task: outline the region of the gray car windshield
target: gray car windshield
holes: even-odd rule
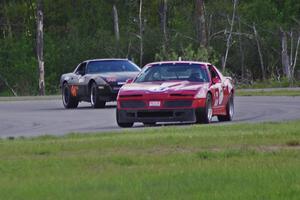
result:
[[[99,73],[118,72],[136,72],[140,71],[138,67],[136,65],[129,61],[123,60],[109,60],[105,61],[90,61],[88,64],[87,68],[87,72],[88,74]]]
[[[209,82],[208,75],[206,70],[202,65],[198,64],[174,64],[176,65],[170,64],[163,64],[161,65],[154,65],[148,68],[143,72],[136,78],[135,82],[150,82],[159,81],[180,80],[184,80],[194,82]]]

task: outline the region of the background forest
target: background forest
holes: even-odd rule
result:
[[[10,95],[14,92],[19,95],[36,95],[39,91],[39,70],[37,58],[37,5],[40,1],[44,18],[43,22],[45,77],[46,94],[53,94],[59,91],[59,77],[63,73],[72,71],[80,61],[92,58],[107,58],[114,57],[129,58],[142,67],[146,63],[158,60],[169,60],[176,59],[180,56],[185,60],[197,60],[208,61],[216,65],[219,69],[235,78],[238,84],[251,84],[255,81],[270,80],[292,84],[294,79],[299,76],[300,64],[298,52],[300,40],[300,0],[294,0],[183,0],[45,0],[41,1],[31,0],[0,0],[0,95]]]

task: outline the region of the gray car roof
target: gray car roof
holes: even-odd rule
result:
[[[101,59],[91,59],[83,61],[83,62],[98,61],[118,61],[122,60],[127,61],[130,59],[124,58],[105,58]]]

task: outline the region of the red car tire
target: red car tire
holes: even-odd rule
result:
[[[219,115],[218,118],[219,121],[232,121],[234,113],[234,99],[233,95],[231,95],[228,102],[227,101],[226,108],[226,115]]]
[[[120,123],[119,115],[119,111],[120,110],[116,109],[116,119],[118,126],[124,128],[128,128],[132,127],[134,123],[132,122],[127,123],[121,122]]]
[[[212,97],[210,93],[208,93],[206,99],[205,107],[202,109],[198,109],[196,112],[196,123],[203,123],[207,124],[211,122],[212,120]]]

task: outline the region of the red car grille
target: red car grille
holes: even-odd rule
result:
[[[170,108],[175,107],[188,107],[192,106],[192,103],[194,103],[190,100],[174,100],[172,101],[165,101],[164,103],[164,107]]]
[[[155,118],[162,117],[160,118],[167,117],[171,117],[173,116],[173,112],[171,111],[156,111],[150,112],[144,111],[140,111],[138,112],[137,113],[137,117],[144,118],[153,118],[157,117]]]
[[[177,93],[173,93],[175,94],[170,94],[171,97],[192,97],[195,95],[189,94],[185,94]]]
[[[192,100],[167,100],[169,101],[164,101],[162,105],[163,105],[162,107],[166,108],[170,108],[187,107],[191,107],[193,102]],[[120,101],[120,104],[121,108],[133,108],[137,109],[139,108],[143,108],[147,107],[147,105],[145,101],[137,100],[130,100],[126,101]]]
[[[146,106],[145,102],[141,101],[121,101],[120,104],[121,108],[142,108],[146,107]]]
[[[138,94],[134,94],[132,95],[121,95],[118,97],[123,98],[131,98],[134,97],[132,98],[137,97],[142,97],[143,95]]]

